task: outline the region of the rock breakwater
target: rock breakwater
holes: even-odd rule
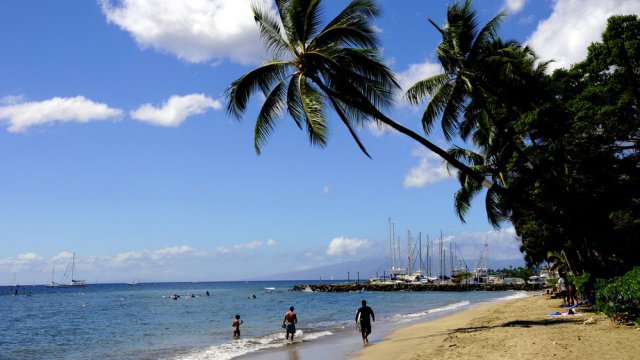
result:
[[[293,286],[290,291],[338,292],[367,291],[451,291],[455,292],[470,291],[507,291],[511,290],[524,291],[535,291],[544,289],[544,285],[539,283],[523,284],[444,284],[422,283],[357,283],[332,284],[320,284],[298,285]]]

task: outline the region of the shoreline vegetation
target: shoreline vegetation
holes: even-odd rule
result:
[[[435,320],[415,324],[395,331],[385,336],[383,341],[374,343],[359,351],[354,358],[360,360],[394,359],[398,360],[411,359],[576,359],[586,358],[623,359],[635,359],[640,352],[640,327],[620,325],[589,307],[577,307],[576,315],[552,316],[548,314],[561,310],[559,300],[537,295],[519,299],[503,301],[479,306]]]
[[[453,292],[472,291],[538,291],[544,289],[544,284],[538,283],[516,284],[465,284],[447,283],[443,284],[425,283],[351,283],[343,284],[339,283],[327,284],[319,284],[297,285],[293,286],[289,291],[338,292],[379,291],[449,291]]]

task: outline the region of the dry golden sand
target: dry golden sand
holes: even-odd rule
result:
[[[437,320],[413,325],[393,332],[384,341],[366,346],[356,359],[412,360],[425,359],[629,359],[640,359],[640,329],[636,326],[626,326],[618,325],[602,315],[593,312],[581,311],[581,316],[565,316],[549,317],[549,313],[562,310],[558,306],[561,302],[556,299],[548,299],[544,296],[534,296],[525,298],[481,306]],[[583,324],[592,317],[595,322],[591,324]]]

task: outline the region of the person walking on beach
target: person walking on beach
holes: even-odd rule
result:
[[[240,338],[240,326],[243,322],[244,321],[240,320],[240,315],[238,314],[236,314],[233,323],[233,337],[236,339]]]
[[[286,340],[289,340],[289,334],[290,336],[290,340],[293,341],[296,330],[295,326],[297,323],[297,316],[294,312],[294,308],[292,305],[284,316],[283,322],[283,326],[286,330]]]
[[[371,307],[367,306],[367,302],[363,298],[362,305],[357,311],[355,319],[356,323],[359,327],[361,332],[363,344],[368,343],[368,336],[371,332],[372,327],[371,322],[375,322],[375,315]]]

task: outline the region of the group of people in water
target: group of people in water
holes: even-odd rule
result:
[[[356,326],[362,337],[363,344],[368,343],[368,337],[372,329],[372,322],[375,322],[375,315],[371,307],[367,306],[367,302],[363,299],[361,303],[363,305],[357,310],[355,318]],[[286,330],[285,337],[286,341],[293,341],[296,331],[296,325],[298,321],[297,315],[293,306],[291,306],[288,311],[284,314],[282,328]],[[244,323],[240,318],[240,314],[236,314],[232,324],[233,330],[233,338],[236,339],[240,338],[240,325]]]

